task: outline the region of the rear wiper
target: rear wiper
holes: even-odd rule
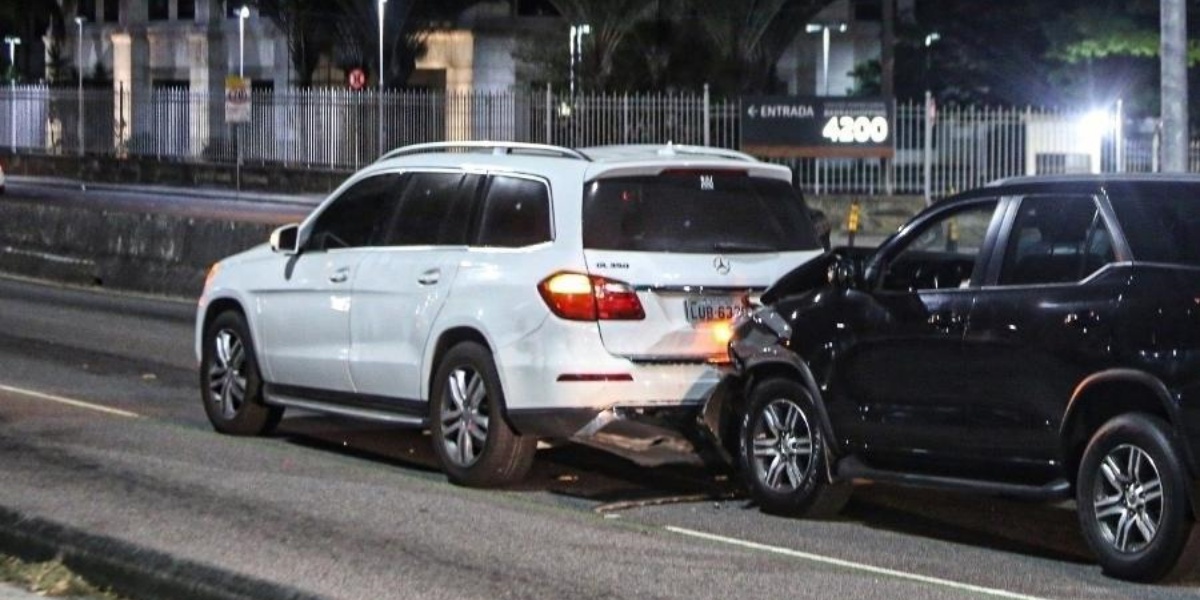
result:
[[[718,242],[713,244],[713,250],[719,252],[763,253],[766,252],[776,252],[777,250],[774,246],[761,244],[755,244],[740,242]]]

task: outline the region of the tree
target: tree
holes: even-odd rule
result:
[[[23,41],[18,53],[17,64],[10,67],[9,76],[22,80],[35,80],[43,77],[45,65],[42,42],[43,37],[49,30],[52,44],[61,42],[64,30],[64,9],[70,8],[73,12],[74,1],[70,0],[61,7],[57,0],[25,0],[21,2],[0,2],[0,33],[4,36],[14,35]]]
[[[318,0],[256,0],[261,14],[265,14],[284,35],[288,49],[290,63],[294,72],[293,83],[300,87],[310,87],[321,55],[330,51],[332,47],[334,28],[329,25],[340,17],[336,8],[326,1]]]
[[[694,0],[696,21],[712,45],[717,64],[718,86],[728,92],[771,92],[778,86],[773,71],[782,54],[801,32],[806,22],[828,3],[824,0]]]
[[[581,69],[594,87],[604,89],[613,77],[614,59],[623,42],[637,26],[652,16],[660,0],[548,0],[569,25],[589,25],[591,34],[584,36],[583,42],[585,67]]]

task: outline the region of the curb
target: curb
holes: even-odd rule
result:
[[[190,560],[176,558],[162,552],[138,546],[118,539],[89,533],[50,521],[26,515],[5,507],[0,507],[0,551],[28,561],[37,562],[59,559],[72,570],[99,587],[108,587],[118,594],[137,600],[159,600],[166,598],[181,600],[328,600],[324,597],[297,589],[231,572]]]

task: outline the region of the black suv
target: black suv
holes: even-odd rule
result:
[[[787,274],[762,296],[766,306],[738,325],[729,346],[734,369],[706,410],[712,430],[728,432],[725,446],[737,452],[752,495],[764,511],[809,516],[835,513],[847,499],[852,478],[931,486],[1034,499],[1076,499],[1083,532],[1107,574],[1131,580],[1154,581],[1188,568],[1182,559],[1195,528],[1200,437],[1200,177],[1066,176],[1009,179],[950,198],[923,211],[873,252],[838,249]]]

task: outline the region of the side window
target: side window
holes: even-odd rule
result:
[[[466,243],[466,234],[469,221],[469,194],[463,191],[464,179],[468,181],[468,187],[478,179],[474,176],[465,176],[460,173],[434,172],[423,173],[417,172],[407,176],[394,220],[386,240],[386,245],[397,246],[434,245],[460,245]]]
[[[479,224],[476,245],[496,247],[521,247],[551,240],[551,234],[549,196],[547,186],[542,182],[530,179],[505,176],[493,176],[488,187]]]
[[[1112,240],[1093,198],[1086,196],[1035,196],[1022,199],[1006,248],[999,281],[999,285],[1021,285],[1074,282],[1081,280],[1114,259]]]
[[[306,246],[307,250],[323,250],[374,245],[380,243],[387,219],[392,206],[400,176],[396,174],[384,174],[366,178],[357,182],[345,190],[318,216],[310,233]]]
[[[961,288],[969,285],[976,264],[982,251],[987,232],[997,205],[996,201],[978,203],[941,215],[929,223],[888,261],[881,286],[886,291],[913,291],[927,289]]]

